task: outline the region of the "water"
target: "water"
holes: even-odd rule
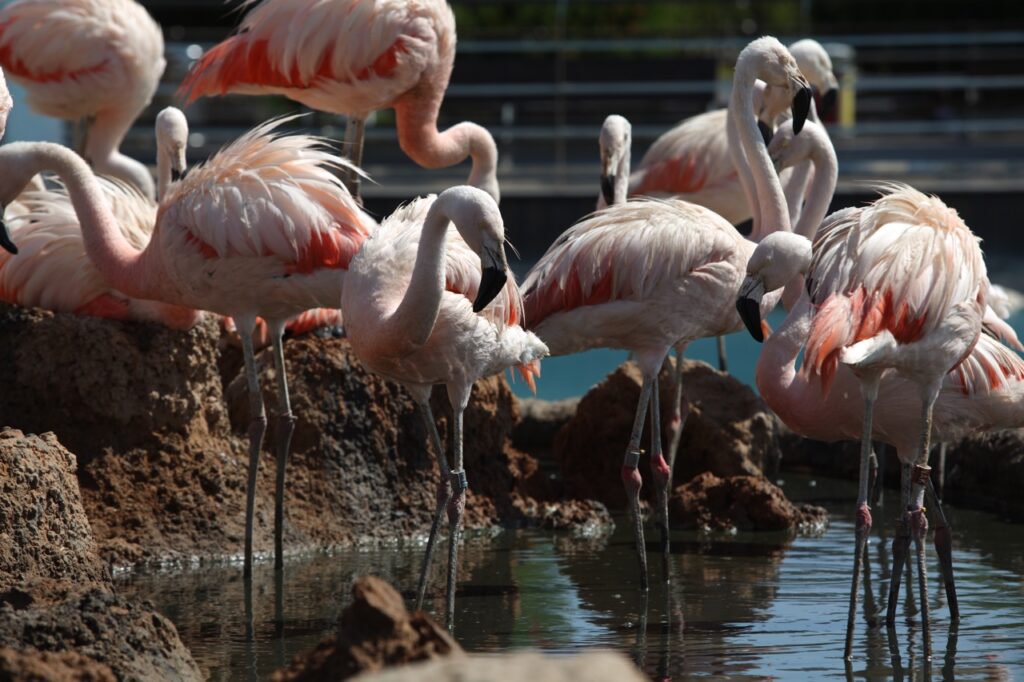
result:
[[[785,488],[791,497],[828,506],[833,515],[832,525],[819,538],[743,532],[733,537],[675,533],[671,568],[675,581],[668,591],[656,580],[651,586],[645,628],[630,531],[622,520],[613,534],[598,539],[534,531],[506,531],[495,537],[471,537],[463,547],[455,636],[467,650],[487,653],[528,646],[561,653],[597,647],[616,649],[633,658],[653,679],[923,679],[1004,680],[1024,677],[1024,537],[1019,528],[986,513],[949,509],[956,551],[955,562],[963,621],[952,636],[932,550],[933,659],[928,670],[920,657],[921,639],[913,596],[904,591],[909,617],[902,612],[891,643],[884,627],[865,627],[863,599],[855,640],[855,658],[848,671],[841,657],[852,559],[854,485],[850,482],[787,476]],[[240,565],[224,565],[176,573],[122,576],[119,589],[129,597],[147,599],[175,622],[183,640],[214,680],[260,680],[333,631],[355,576],[374,572],[407,589],[413,585],[422,548],[414,546],[322,555],[289,561],[280,582],[269,563],[256,566],[253,606],[254,641],[248,641]],[[873,597],[867,610],[883,605],[888,582],[888,543],[880,540],[893,526],[895,492],[887,491],[889,505],[876,511],[866,580]],[[443,579],[438,565],[430,610],[442,610]],[[654,578],[661,569],[656,553],[649,554]]]

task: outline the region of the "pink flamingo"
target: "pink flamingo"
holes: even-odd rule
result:
[[[556,356],[598,347],[624,348],[632,351],[644,377],[630,442],[624,458],[622,477],[633,515],[642,589],[647,589],[646,561],[639,504],[641,481],[637,467],[640,454],[639,441],[650,401],[652,424],[660,423],[655,380],[669,349],[675,348],[680,357],[691,340],[737,331],[743,326],[732,305],[754,244],[741,236],[727,220],[704,207],[674,199],[659,201],[642,199],[610,206],[591,215],[562,234],[528,274],[523,288],[527,321]],[[778,229],[790,229],[783,199],[773,203],[763,189],[777,180],[753,114],[752,93],[757,77],[791,93],[796,123],[802,123],[810,104],[810,90],[791,55],[775,38],[766,37],[754,41],[739,54],[730,108],[739,113],[739,138],[754,166],[754,178],[766,214],[779,216],[771,223]],[[652,428],[651,468],[656,478],[664,572],[667,579],[669,546],[667,504],[672,462],[666,463],[661,453],[660,428]],[[681,361],[677,367],[673,423],[680,422]],[[774,301],[765,299],[765,306],[774,306]]]
[[[894,562],[886,623],[894,623],[900,579],[912,532],[917,552],[926,656],[930,649],[924,539],[928,528],[922,505],[925,488],[930,482],[927,463],[935,403],[949,374],[960,372],[960,389],[971,395],[974,386],[1000,387],[1010,375],[1017,376],[1017,365],[985,342],[973,367],[959,365],[975,349],[986,314],[987,279],[977,240],[952,209],[906,186],[890,185],[882,197],[866,207],[846,209],[830,216],[819,228],[813,246],[799,235],[776,236],[752,257],[737,306],[754,338],[763,337],[757,303],[762,292],[785,284],[799,274],[807,275],[807,293],[786,324],[801,332],[806,357],[799,381],[787,370],[793,363],[777,354],[763,355],[758,367],[758,385],[767,402],[794,429],[807,436],[832,440],[853,435],[836,429],[842,418],[860,425],[862,442],[857,510],[855,561],[845,655],[851,656],[853,622],[863,551],[872,521],[867,501],[870,442],[873,435],[896,446],[903,465],[903,498],[907,509],[893,544]],[[944,532],[936,539],[948,588],[953,588],[946,522],[939,519]],[[916,436],[908,429],[917,393],[922,429]],[[863,412],[851,404],[851,384],[859,383],[864,400]],[[891,385],[882,380],[892,375],[906,387],[890,394],[880,390]],[[883,401],[881,429],[874,424],[875,405]],[[950,416],[951,425],[939,424],[952,433],[963,424]],[[832,387],[839,376],[845,384]],[[950,608],[956,618],[955,596]]]
[[[151,199],[154,195],[153,180],[145,166],[117,149],[139,113],[150,103],[165,68],[163,37],[160,28],[140,4],[131,0],[17,0],[0,9],[0,64],[11,78],[26,88],[30,107],[45,115],[72,121],[85,120],[81,153],[97,171],[133,184]]]
[[[260,448],[267,424],[251,340],[258,316],[266,319],[273,338],[279,404],[276,429],[275,565],[282,567],[284,470],[294,421],[289,402],[281,338],[285,320],[310,308],[338,305],[346,267],[372,229],[373,221],[364,215],[332,170],[351,169],[347,162],[324,149],[316,139],[303,135],[277,136],[274,129],[289,119],[280,119],[253,129],[174,185],[162,202],[151,240],[142,251],[123,237],[97,180],[80,157],[59,145],[15,143],[5,149],[13,158],[11,172],[0,178],[0,201],[14,198],[32,175],[46,169],[61,177],[80,220],[88,255],[111,286],[126,295],[231,316],[241,329],[251,413],[244,573],[251,575],[254,496]]]
[[[647,151],[629,181],[629,194],[662,197],[671,196],[708,207],[735,225],[751,217],[752,209],[743,193],[737,173],[743,164],[734,164],[727,135],[727,110],[719,109],[688,118],[658,138]],[[826,103],[834,101],[836,82],[828,55],[817,41],[808,39],[794,43],[792,54],[806,79],[817,91],[834,93],[825,98]],[[777,120],[791,104],[787,88],[778,91],[759,82],[754,93],[752,108],[756,115],[766,143]]]
[[[497,148],[490,132],[478,125],[464,121],[439,134],[436,121],[454,63],[456,39],[455,22],[450,6],[442,0],[330,0],[246,0],[242,6],[256,5],[243,20],[238,32],[207,52],[195,65],[179,90],[192,101],[200,97],[233,93],[255,95],[280,94],[313,109],[348,116],[345,145],[355,166],[362,166],[363,133],[366,117],[377,109],[394,108],[400,146],[415,162],[429,169],[451,166],[471,157],[473,165],[468,183],[499,197],[496,175]],[[358,174],[349,179],[354,195],[359,196]]]
[[[449,553],[446,620],[450,629],[453,625],[457,554],[467,481],[463,465],[463,415],[475,380],[516,366],[531,385],[547,348],[535,335],[522,329],[522,302],[514,278],[509,274],[504,248],[504,225],[496,203],[486,192],[465,185],[411,202],[388,217],[351,262],[342,297],[347,334],[355,353],[370,369],[407,387],[419,407],[438,456],[441,477],[437,493],[437,505],[419,580],[417,609],[422,605],[431,556],[438,528],[446,508],[449,520]],[[429,405],[432,385],[445,384],[453,410],[452,464],[449,468]]]

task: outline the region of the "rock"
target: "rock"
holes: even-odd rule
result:
[[[88,666],[102,680],[105,666],[118,680],[172,679],[186,681],[204,679],[188,651],[181,642],[172,623],[164,617],[147,608],[134,604],[101,589],[92,589],[57,603],[35,603],[19,610],[9,603],[0,605],[0,646],[21,651],[21,656],[4,656],[4,665],[28,665],[30,661],[60,665],[78,658],[66,656],[64,652],[71,651],[95,663]]]
[[[950,445],[947,454],[944,499],[954,504],[979,508],[995,512],[1017,521],[1024,521],[1024,502],[1019,494],[1024,487],[1024,429],[1009,429],[970,436]],[[937,469],[938,457],[934,453],[930,464]]]
[[[674,470],[674,483],[683,483],[706,470],[720,476],[757,475],[778,457],[776,421],[761,400],[744,384],[702,362],[685,360],[684,364],[683,397],[689,408]],[[554,450],[564,480],[565,496],[598,500],[615,509],[625,508],[627,503],[619,472],[630,435],[643,378],[635,364],[628,361],[587,393],[580,402],[576,415],[557,434]],[[667,427],[671,416],[669,406],[673,396],[672,373],[665,366],[659,377],[663,424],[663,444],[668,447]],[[643,494],[650,499],[653,494],[648,459],[641,456],[640,468],[644,481]],[[650,439],[646,427],[642,446],[647,450]]]
[[[11,590],[30,591],[30,586],[57,581],[70,581],[82,586],[110,587],[110,578],[99,556],[83,506],[75,473],[76,458],[58,442],[55,434],[25,435],[19,430],[5,428],[0,433],[0,496],[4,500],[0,517],[0,592],[8,594],[7,599],[14,599]]]
[[[518,449],[544,461],[550,457],[552,445],[558,432],[576,413],[581,398],[572,398],[555,401],[550,401],[533,398],[519,399],[519,408],[520,418],[512,433],[512,444]]]
[[[353,601],[342,613],[339,634],[323,641],[307,654],[296,657],[290,667],[276,672],[273,679],[282,682],[307,682],[346,679],[363,672],[378,671],[386,667],[462,654],[462,649],[448,633],[423,612],[410,615],[400,594],[384,580],[371,576],[358,579],[352,589]]]
[[[642,682],[646,679],[623,654],[609,652],[594,651],[569,655],[547,655],[535,652],[524,652],[451,658],[387,670],[381,673],[367,673],[354,678],[360,682],[399,682],[427,680],[434,682],[578,682],[584,680],[588,682]]]
[[[769,531],[823,528],[827,521],[826,509],[809,504],[795,505],[787,499],[781,489],[762,477],[748,476],[717,477],[712,472],[705,472],[672,492],[669,503],[670,520],[681,527],[705,530],[765,530]]]
[[[44,682],[52,680],[59,680],[71,682],[113,682],[117,679],[110,667],[73,651],[56,652],[42,651],[19,651],[6,647],[0,647],[0,678],[7,680],[19,680],[25,682]]]
[[[221,329],[210,320],[185,333],[153,325],[86,318],[0,305],[0,364],[11,369],[0,396],[0,424],[37,432],[51,431],[78,456],[78,475],[84,507],[101,555],[112,566],[195,562],[196,558],[223,558],[240,555],[243,547],[247,455],[248,402],[244,378],[234,375],[226,388],[220,372],[230,373],[233,362],[219,364]],[[396,385],[366,371],[353,356],[345,339],[305,337],[285,343],[292,402],[297,421],[287,473],[285,544],[289,553],[425,534],[429,528],[437,479],[435,456],[428,453],[426,431],[409,395]],[[535,459],[510,447],[508,438],[518,418],[515,400],[501,376],[478,382],[465,417],[465,462],[470,484],[466,527],[541,525],[553,500],[540,506],[534,498],[545,492]],[[258,554],[272,550],[275,408],[272,371],[263,371],[269,421],[257,484],[254,544]],[[451,410],[440,388],[431,402],[445,441]],[[272,366],[270,350],[257,357],[262,365]]]

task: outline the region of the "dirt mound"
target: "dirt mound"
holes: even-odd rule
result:
[[[724,530],[765,530],[770,531],[822,527],[827,521],[826,509],[809,504],[795,505],[786,498],[782,490],[762,477],[748,476],[718,477],[710,472],[706,472],[674,490],[669,502],[670,518],[681,527],[715,531]]]
[[[61,680],[71,682],[115,682],[117,679],[110,667],[73,651],[56,652],[20,651],[6,647],[0,647],[0,678],[7,680],[19,680],[25,682],[42,682],[50,680]]]
[[[82,586],[110,587],[110,578],[99,556],[82,503],[75,474],[76,458],[60,444],[52,433],[36,436],[5,428],[0,433],[0,486],[4,507],[0,519],[0,591],[8,593],[13,589],[27,589],[27,585],[53,581],[71,581]]]
[[[275,673],[274,680],[281,682],[307,682],[346,679],[363,672],[461,654],[463,650],[447,632],[422,611],[410,615],[400,594],[384,580],[372,576],[359,579],[352,587],[353,602],[342,612],[339,634],[323,641],[307,654],[296,657],[291,666]]]
[[[683,397],[689,408],[674,470],[674,483],[682,483],[707,470],[719,476],[760,475],[763,469],[778,458],[775,420],[760,399],[746,386],[731,376],[713,369],[705,363],[686,360],[684,366]],[[634,363],[627,362],[588,392],[580,402],[576,415],[558,433],[554,447],[564,482],[565,496],[602,501],[611,508],[624,508],[627,502],[619,474],[630,434],[642,383],[640,371]],[[669,404],[673,396],[672,375],[666,367],[659,376],[664,445],[668,443]],[[653,494],[647,457],[641,457],[640,470],[644,480],[643,494],[649,498]],[[649,447],[649,429],[645,427],[643,448]]]
[[[556,655],[527,651],[444,659],[391,669],[378,673],[368,673],[355,678],[361,682],[419,682],[426,679],[432,682],[556,682],[643,682],[646,678],[623,654],[606,651],[590,651],[565,655]]]
[[[142,323],[121,323],[0,305],[0,362],[12,370],[0,399],[0,423],[35,432],[52,431],[79,457],[78,475],[86,512],[103,559],[116,566],[237,555],[242,551],[246,476],[248,461],[245,433],[248,421],[245,383],[235,375],[226,391],[220,373],[232,371],[220,363],[219,327],[210,321],[186,333]],[[285,344],[293,407],[297,420],[288,472],[285,541],[289,552],[420,534],[428,531],[437,476],[434,454],[428,454],[426,432],[408,394],[398,386],[366,372],[343,339],[303,337]],[[503,378],[497,377],[478,382],[465,417],[465,463],[471,486],[466,517],[467,527],[541,524],[554,502],[541,506],[531,497],[542,491],[536,461],[507,445],[517,417],[516,404]],[[272,371],[263,371],[270,420],[258,483],[254,540],[257,553],[272,549],[274,469],[273,446],[275,400]],[[451,413],[443,390],[437,390],[432,401],[442,435],[446,433]],[[272,367],[269,350],[257,357],[263,366]]]

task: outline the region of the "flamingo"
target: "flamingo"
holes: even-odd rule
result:
[[[961,372],[961,389],[970,395],[981,380],[998,389],[1018,366],[986,341],[973,368],[960,365],[979,342],[983,320],[989,319],[985,299],[989,284],[977,240],[952,208],[905,185],[888,185],[882,197],[866,207],[845,209],[830,216],[819,228],[813,246],[800,235],[774,236],[763,252],[753,254],[737,306],[754,338],[763,338],[758,303],[762,290],[783,285],[797,274],[807,275],[807,292],[790,318],[798,319],[806,358],[798,384],[778,354],[762,358],[758,367],[758,386],[769,405],[796,431],[817,439],[823,431],[833,434],[827,440],[850,436],[847,431],[835,436],[839,408],[851,411],[849,386],[859,383],[864,402],[862,411],[853,406],[851,419],[861,427],[861,458],[856,517],[855,560],[845,654],[851,656],[853,619],[864,547],[872,523],[867,497],[870,444],[872,436],[896,446],[903,465],[903,499],[906,511],[893,544],[894,566],[890,586],[887,623],[893,625],[903,566],[912,534],[916,546],[926,655],[931,655],[924,541],[928,526],[922,505],[925,488],[930,482],[927,464],[935,404],[950,372]],[[936,542],[948,588],[953,587],[946,520],[939,518],[943,533]],[[888,395],[882,390],[887,372],[906,385],[898,394]],[[916,435],[906,428],[919,404],[921,431]],[[875,404],[882,399],[884,425],[881,429],[874,425]],[[792,243],[786,247],[771,246],[785,239]],[[956,618],[955,597],[951,601],[951,610]],[[832,386],[841,376],[844,384]]]
[[[119,152],[119,146],[137,116],[151,101],[165,68],[163,37],[160,28],[142,6],[133,0],[17,0],[0,9],[0,64],[12,79],[27,88],[29,105],[41,114],[71,121],[85,120],[81,153],[97,171],[133,184],[149,198],[154,197],[154,184],[149,172],[143,164]]]
[[[633,518],[642,589],[648,589],[639,493],[642,483],[637,467],[640,454],[639,441],[650,401],[652,424],[660,424],[654,383],[668,351],[674,347],[680,357],[691,340],[740,330],[743,324],[731,307],[754,244],[742,237],[726,219],[704,207],[675,199],[638,199],[599,210],[562,234],[528,274],[523,286],[526,320],[556,356],[598,347],[624,348],[632,351],[644,378],[630,441],[621,471]],[[739,137],[754,165],[754,177],[763,208],[777,229],[790,229],[780,188],[777,201],[766,196],[767,185],[778,182],[753,115],[752,93],[756,78],[790,91],[797,126],[805,119],[810,102],[810,89],[786,48],[774,38],[766,37],[751,42],[739,55],[730,108],[740,114]],[[669,544],[667,506],[672,461],[666,463],[661,452],[659,428],[652,428],[651,469],[656,477],[664,572],[667,578]],[[678,397],[673,408],[673,422],[679,421],[680,407]],[[677,397],[682,364],[677,362]],[[764,305],[774,306],[774,300],[766,298]]]
[[[136,249],[116,228],[116,220],[97,180],[79,156],[60,146],[47,143],[12,143],[4,149],[12,157],[11,172],[0,178],[0,203],[15,197],[34,173],[49,169],[62,179],[80,220],[87,254],[110,285],[126,295],[231,316],[240,327],[250,399],[249,464],[246,509],[245,576],[251,575],[254,497],[260,447],[267,424],[251,339],[258,315],[267,321],[273,340],[279,406],[276,426],[275,567],[283,566],[283,498],[285,466],[294,420],[290,407],[281,338],[285,320],[310,308],[338,305],[346,267],[373,228],[373,221],[364,214],[332,170],[352,170],[348,162],[324,149],[318,140],[304,135],[279,136],[275,130],[290,118],[283,118],[259,126],[227,146],[172,187],[162,202],[152,237],[144,250]],[[7,238],[6,229],[0,228],[0,237]]]
[[[467,482],[463,464],[463,416],[474,381],[516,366],[531,386],[548,348],[533,334],[522,329],[522,300],[505,258],[503,221],[495,200],[480,189],[462,186],[410,202],[387,218],[351,262],[342,295],[347,335],[355,354],[370,369],[407,387],[418,405],[437,453],[441,477],[437,493],[437,505],[419,580],[417,609],[422,605],[434,542],[445,509],[449,519],[449,553],[446,618],[449,629],[453,626],[457,555]],[[451,468],[443,451],[429,404],[432,385],[445,384],[454,414]]]
[[[191,69],[179,91],[191,102],[200,97],[233,93],[253,95],[280,94],[313,109],[348,116],[345,144],[354,166],[362,166],[364,120],[376,109],[394,108],[400,147],[423,168],[451,167],[471,156],[472,168],[467,184],[484,189],[497,200],[500,194],[496,177],[497,147],[488,130],[466,121],[438,133],[437,118],[454,63],[456,36],[454,15],[445,0],[246,0],[242,6],[254,6],[243,20],[238,32],[208,51]],[[349,177],[353,195],[359,196],[358,174]]]

